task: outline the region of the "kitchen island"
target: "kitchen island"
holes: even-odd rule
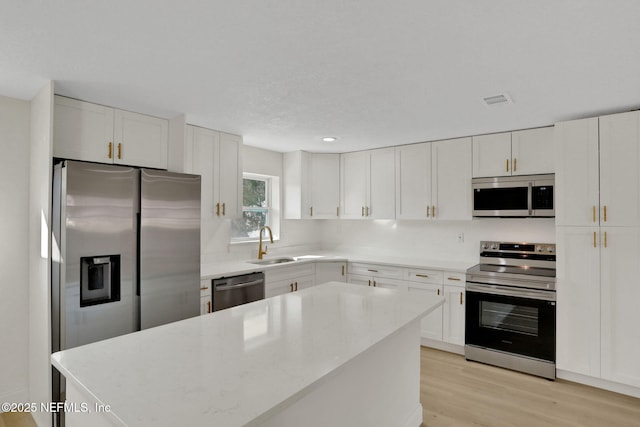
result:
[[[52,363],[66,377],[68,408],[78,408],[66,413],[67,426],[98,425],[154,426],[163,425],[262,426],[419,426],[422,421],[422,409],[419,399],[420,373],[420,319],[443,303],[443,297],[412,294],[385,289],[331,282],[315,287],[56,353],[51,356]]]

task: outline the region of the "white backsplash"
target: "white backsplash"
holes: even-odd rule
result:
[[[438,221],[352,220],[337,220],[321,221],[321,246],[322,250],[373,255],[406,256],[437,260],[457,260],[474,262],[478,261],[479,242],[483,240],[547,243],[555,243],[555,230],[554,219],[512,219],[492,218],[466,221]],[[459,234],[463,234],[463,242],[459,241]]]

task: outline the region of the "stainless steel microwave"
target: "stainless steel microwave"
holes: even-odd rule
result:
[[[554,202],[554,192],[555,174],[544,174],[542,175],[531,175],[484,178],[472,178],[473,206],[473,217],[555,217]]]

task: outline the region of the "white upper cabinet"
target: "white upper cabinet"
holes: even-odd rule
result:
[[[511,132],[476,136],[472,136],[473,146],[473,177],[487,177],[511,175]]]
[[[210,218],[234,218],[240,215],[242,187],[240,150],[242,143],[241,137],[194,126],[188,125],[187,130],[185,160],[187,172],[201,175],[201,215],[203,219]]]
[[[557,166],[555,178],[555,202],[556,224],[560,226],[568,225],[575,226],[593,226],[598,224],[599,218],[599,133],[598,117],[558,123],[555,126],[555,159]]]
[[[556,176],[556,225],[587,226],[640,226],[640,145],[640,111],[624,113],[560,123],[556,125],[556,161],[558,165]]]
[[[284,202],[286,219],[335,219],[339,216],[340,190],[340,154],[309,153],[301,151],[284,153]]]
[[[340,217],[348,219],[393,219],[395,215],[395,197],[394,193],[395,185],[394,148],[386,148],[375,150],[342,154],[340,158],[341,194]]]
[[[431,214],[432,185],[431,180],[431,143],[422,143],[396,147],[396,219],[423,219],[430,218]]]
[[[599,117],[600,155],[600,225],[607,226],[640,226],[640,112],[635,111],[624,113]]]
[[[472,216],[471,172],[472,166],[472,143],[471,138],[461,138],[456,140],[437,141],[431,144],[432,172],[432,201],[431,218],[438,220],[470,220]]]
[[[366,214],[368,182],[367,177],[369,170],[369,161],[370,157],[369,152],[364,151],[360,152],[348,153],[340,155],[341,165],[341,193],[340,214],[341,218],[352,219],[365,218]]]
[[[401,219],[431,219],[454,220],[471,219],[471,164],[472,158],[471,137],[452,140],[440,141],[396,147],[396,218]]]
[[[553,127],[541,128],[495,134],[476,136],[472,137],[473,141],[473,177],[485,177],[519,175],[554,173],[554,146]]]
[[[163,119],[111,108],[59,96],[55,96],[54,115],[54,135],[53,152],[55,157],[104,163],[112,163],[163,169],[167,169],[168,129],[168,121]]]
[[[554,173],[555,169],[554,136],[554,127],[539,128],[517,131],[512,132],[512,146],[511,150],[512,160],[512,175],[524,175]]]

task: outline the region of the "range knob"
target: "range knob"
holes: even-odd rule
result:
[[[489,246],[487,243],[483,243],[482,245],[482,249],[485,250],[486,250],[490,247]]]
[[[543,252],[544,250],[543,246],[537,246],[536,249],[537,252]]]
[[[553,253],[555,248],[552,246],[548,246],[547,248],[547,252],[552,253]]]
[[[498,244],[496,243],[492,243],[491,245],[491,249],[493,250],[497,250],[498,248]]]

